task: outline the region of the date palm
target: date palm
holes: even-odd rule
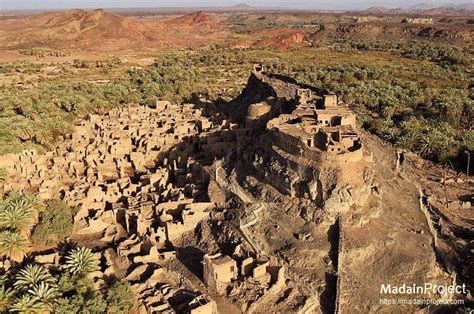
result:
[[[3,284],[1,287],[0,285],[0,312],[4,312],[10,307],[14,297],[15,293],[15,291],[13,289],[5,287]]]
[[[42,313],[46,313],[48,312],[45,306],[45,305],[38,301],[38,299],[29,295],[23,295],[22,297],[16,298],[10,309],[10,312],[22,314]]]
[[[6,273],[1,275],[0,276],[0,286],[7,286],[9,281],[9,278],[7,274]]]
[[[29,205],[27,201],[22,199],[9,202],[3,206],[0,211],[0,228],[7,229],[13,229],[19,232],[24,235],[29,235],[31,229],[35,223],[35,217],[33,208]]]
[[[7,203],[14,200],[18,200],[22,198],[24,194],[19,191],[12,191],[12,192],[8,194],[6,198],[3,201],[2,199],[2,203]]]
[[[18,272],[19,273],[15,276],[15,280],[14,287],[21,291],[26,291],[35,287],[38,287],[40,284],[56,285],[56,280],[45,267],[38,265],[32,265],[30,264]]]
[[[444,140],[435,130],[431,130],[431,131],[426,133],[421,136],[417,146],[417,153],[421,156],[426,158],[430,158],[434,157],[437,152],[438,151],[443,148],[444,144]]]
[[[421,134],[411,130],[407,132],[406,132],[397,139],[397,146],[410,150],[414,148],[415,146],[419,141],[421,137]]]
[[[44,202],[37,196],[33,194],[28,194],[24,193],[26,194],[22,194],[22,198],[29,204],[27,205],[31,207],[35,210],[35,214],[44,210],[46,206]]]
[[[59,297],[60,293],[58,289],[55,284],[52,285],[48,283],[42,282],[41,282],[37,285],[35,285],[27,291],[30,295],[37,299],[40,302],[45,305],[48,309],[52,309],[52,303],[55,299]]]
[[[71,252],[66,258],[66,262],[64,266],[63,266],[65,270],[74,275],[84,275],[94,271],[99,270],[99,260],[97,259],[89,248],[80,247],[71,251]]]
[[[0,228],[17,230],[24,235],[29,235],[31,229],[38,219],[38,211],[43,209],[44,204],[35,196],[21,193],[12,193],[0,203]]]
[[[5,256],[13,261],[17,262],[21,262],[26,254],[30,251],[31,245],[28,239],[23,235],[15,231],[3,230],[5,231],[0,232],[0,256]]]

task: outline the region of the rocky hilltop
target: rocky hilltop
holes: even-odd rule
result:
[[[433,25],[425,22],[421,23],[391,23],[369,22],[363,22],[359,23],[346,23],[322,25],[319,30],[309,37],[313,39],[334,38],[394,40],[401,38],[406,39],[422,39],[439,40],[454,43],[460,43],[469,44],[473,39],[474,29],[453,25]]]
[[[262,65],[256,65],[246,87],[238,98],[220,107],[208,102],[176,105],[166,101],[157,101],[147,106],[132,106],[113,110],[105,115],[92,115],[78,124],[74,133],[52,151],[43,155],[31,151],[1,157],[0,164],[7,172],[7,179],[0,185],[2,194],[17,190],[30,191],[47,200],[57,196],[79,209],[74,218],[75,229],[69,240],[91,249],[101,261],[99,270],[89,275],[99,290],[110,286],[112,279],[128,282],[138,295],[138,312],[143,313],[173,311],[182,313],[295,312],[369,312],[381,310],[380,285],[427,282],[467,284],[472,292],[472,272],[460,262],[469,252],[468,242],[456,214],[473,210],[468,200],[459,201],[460,187],[453,184],[449,216],[437,195],[443,184],[426,179],[422,173],[432,171],[406,152],[398,151],[359,129],[355,114],[332,92],[301,84],[291,78],[265,72]],[[28,258],[51,269],[57,266],[62,254],[56,247],[48,251],[31,251]],[[397,308],[409,312],[420,309],[415,305],[399,304]],[[3,268],[12,269],[15,265],[4,259]],[[453,295],[449,298],[464,298],[469,296]],[[438,299],[440,295],[432,294],[427,297]],[[456,242],[454,253],[449,247]]]

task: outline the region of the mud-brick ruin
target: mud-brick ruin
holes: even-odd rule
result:
[[[0,165],[6,169],[11,178],[3,187],[3,191],[22,190],[37,193],[44,199],[60,196],[70,205],[79,209],[75,217],[75,238],[94,238],[104,249],[101,253],[108,266],[96,279],[99,287],[103,276],[114,275],[132,282],[139,281],[144,272],[150,275],[140,286],[141,291],[153,289],[143,295],[153,294],[152,300],[145,304],[150,311],[166,308],[165,304],[157,299],[157,284],[161,270],[156,264],[167,260],[175,254],[171,243],[182,234],[195,228],[200,221],[209,217],[209,211],[213,206],[207,195],[207,176],[200,162],[194,158],[195,147],[201,152],[204,158],[216,150],[220,151],[228,139],[220,136],[220,131],[229,129],[233,126],[224,120],[217,127],[204,116],[200,110],[189,104],[175,105],[165,101],[158,101],[150,107],[130,107],[113,110],[103,116],[92,115],[78,125],[74,133],[54,150],[43,155],[37,154],[33,151],[26,151],[21,154],[3,156]],[[212,135],[207,134],[212,129]]]
[[[419,210],[418,187],[407,187],[398,182],[383,154],[376,156],[380,163],[374,163],[375,142],[358,132],[355,114],[332,93],[299,83],[290,78],[265,72],[260,64],[254,70],[240,96],[228,103],[220,105],[204,102],[198,105],[157,101],[147,106],[131,106],[113,110],[104,115],[91,115],[77,125],[75,131],[52,151],[44,154],[29,151],[16,155],[1,156],[0,167],[7,169],[8,179],[0,189],[3,194],[13,190],[31,191],[44,199],[59,197],[79,209],[74,219],[76,228],[70,240],[91,248],[101,260],[102,270],[91,274],[98,289],[109,286],[111,278],[128,281],[138,294],[139,313],[226,313],[243,312],[258,313],[271,311],[309,313],[338,311],[347,312],[356,301],[363,305],[358,311],[377,309],[378,286],[382,281],[393,282],[399,280],[399,272],[392,266],[399,262],[412,270],[405,279],[415,281],[435,278],[439,282],[448,282],[453,279],[440,271],[430,245],[424,216]],[[397,185],[404,186],[406,207],[417,215],[399,207],[399,200],[384,196],[384,192]],[[58,262],[59,253],[54,250],[48,254],[37,252],[31,254],[38,263],[51,267]],[[397,246],[398,241],[418,244],[416,251]],[[372,266],[377,257],[380,269],[371,269],[371,279],[361,269]],[[390,255],[377,256],[387,246],[391,246]],[[362,282],[372,282],[366,288]],[[387,231],[391,239],[385,241]]]

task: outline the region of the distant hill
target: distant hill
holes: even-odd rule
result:
[[[200,11],[193,13],[189,14],[173,19],[164,22],[169,25],[178,25],[183,27],[187,26],[196,27],[205,27],[211,29],[215,29],[219,28],[219,26],[215,19],[210,16],[202,11]]]
[[[434,8],[421,11],[420,14],[424,15],[437,16],[474,16],[474,9],[459,8],[449,7],[437,7],[439,8]]]
[[[369,15],[373,15],[392,14],[400,14],[405,13],[408,11],[407,10],[400,8],[395,8],[377,7],[371,7],[367,9],[366,10],[360,11],[360,13]]]
[[[338,38],[351,39],[382,40],[415,39],[426,39],[454,43],[459,43],[466,44],[471,42],[474,37],[474,31],[465,27],[457,25],[444,26],[403,23],[394,23],[390,24],[363,22],[365,23],[351,23],[329,24],[322,25],[321,28],[310,36],[311,39]]]
[[[255,8],[251,6],[244,3],[241,3],[230,7],[231,10],[239,10],[241,11],[254,10]]]
[[[474,4],[472,5],[468,4],[464,5],[450,6],[446,6],[438,7],[427,4],[417,4],[411,7],[407,8],[398,8],[376,7],[371,7],[365,10],[357,11],[358,14],[371,15],[390,15],[413,14],[431,16],[474,16]]]
[[[166,46],[171,46],[186,43],[193,44],[199,41],[205,42],[205,36],[212,36],[214,32],[220,31],[218,23],[211,17],[201,12],[190,14],[163,22],[138,20],[133,18],[117,15],[100,9],[91,11],[81,10],[72,10],[44,13],[10,21],[0,22],[0,46],[7,48],[22,48],[45,47],[65,49],[115,50],[127,48]]]
[[[76,44],[90,46],[107,44],[103,41],[115,41],[117,45],[121,45],[124,41],[142,41],[153,38],[152,29],[146,25],[132,19],[124,17],[100,10],[89,11],[79,10],[70,10],[66,11],[40,14],[16,20],[10,23],[4,23],[0,28],[0,42],[4,42],[6,46],[21,47],[45,46],[60,47],[69,47]]]

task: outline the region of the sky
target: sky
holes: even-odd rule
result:
[[[388,0],[283,0],[249,0],[245,1],[239,0],[136,0],[0,0],[0,10],[49,9],[90,8],[140,8],[153,7],[157,8],[170,7],[217,7],[230,6],[242,3],[258,7],[274,7],[285,8],[333,10],[360,9],[364,9],[373,6],[398,7],[407,7],[415,5],[419,3],[426,3],[430,5],[436,6],[449,4],[470,3],[474,0]]]

